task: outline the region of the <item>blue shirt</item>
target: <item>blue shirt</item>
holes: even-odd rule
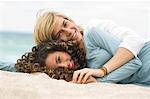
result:
[[[8,71],[15,72],[17,71],[15,67],[15,63],[11,62],[8,61],[8,60],[0,58],[0,70]]]
[[[101,67],[115,54],[121,42],[120,40],[110,35],[105,31],[99,28],[95,27],[90,27],[86,32],[84,36],[84,42],[86,50],[86,52],[87,66],[91,68],[99,68]],[[120,83],[130,83],[139,84],[150,85],[150,42],[147,42],[141,50],[136,58],[133,59],[124,65],[110,73],[104,77],[102,78],[97,78],[97,81],[103,82]]]

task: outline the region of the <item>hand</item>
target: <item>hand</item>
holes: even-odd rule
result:
[[[85,68],[80,70],[75,71],[73,75],[72,82],[82,84],[80,83],[85,83],[88,79],[90,76],[97,77],[101,77],[105,74],[99,69],[93,69],[89,68]]]
[[[81,84],[85,84],[97,82],[96,78],[95,78],[92,76],[90,76],[85,83],[83,83]]]
[[[96,78],[95,78],[92,76],[90,76],[85,83],[81,83],[84,84],[93,83],[97,82]],[[69,81],[72,83],[73,83],[73,81]]]

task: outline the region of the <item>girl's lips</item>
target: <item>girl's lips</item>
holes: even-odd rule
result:
[[[71,69],[74,69],[75,67],[74,63],[75,62],[71,61],[68,66],[70,70]]]

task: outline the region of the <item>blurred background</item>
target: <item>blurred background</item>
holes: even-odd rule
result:
[[[36,15],[39,10],[44,9],[48,9],[50,10],[64,13],[72,18],[77,24],[82,25],[84,26],[90,19],[95,18],[109,19],[112,20],[118,24],[122,26],[125,26],[130,28],[137,32],[140,35],[146,38],[150,37],[150,1],[148,0],[98,0],[100,1],[94,0],[78,0],[74,1],[70,0],[51,0],[49,1],[0,1],[0,58],[3,58],[10,61],[16,62],[17,59],[21,57],[21,55],[25,53],[26,52],[31,51],[31,49],[34,45],[33,34],[34,27],[36,20]]]

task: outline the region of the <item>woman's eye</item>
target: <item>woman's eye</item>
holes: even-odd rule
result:
[[[62,34],[62,32],[58,33],[57,39],[58,38],[60,38]]]
[[[64,21],[63,26],[66,27],[67,25],[67,21]]]
[[[61,33],[58,33],[57,39],[58,38],[59,38]]]

